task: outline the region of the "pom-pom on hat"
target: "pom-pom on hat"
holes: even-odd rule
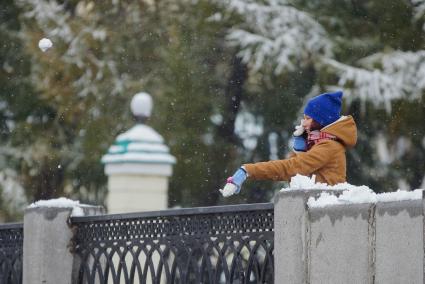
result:
[[[333,93],[325,93],[315,97],[309,100],[304,110],[304,114],[312,118],[317,122],[323,126],[326,126],[334,122],[340,118],[341,105],[342,101],[343,91],[338,91]]]

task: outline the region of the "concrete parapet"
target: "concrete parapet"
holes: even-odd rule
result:
[[[339,205],[322,208],[311,208],[309,211],[310,238],[308,250],[309,250],[309,256],[308,278],[307,283],[370,283],[371,268],[373,267],[373,238],[369,238],[369,233],[374,230],[374,222],[373,218],[374,204],[354,204],[352,205]]]
[[[358,196],[349,201],[349,194],[340,199],[326,196],[319,203],[307,202],[310,196],[317,197],[323,190],[289,190],[279,192],[275,199],[274,217],[275,221],[275,283],[425,283],[425,269],[424,258],[425,254],[424,223],[425,198],[422,191],[422,201],[416,193],[403,192],[379,196],[371,194],[365,198],[360,191]],[[341,190],[333,191],[325,191],[340,196]]]

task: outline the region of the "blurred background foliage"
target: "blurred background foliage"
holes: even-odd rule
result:
[[[248,182],[239,196],[225,200],[219,196],[218,190],[229,175],[242,163],[284,158],[290,150],[288,146],[294,126],[301,118],[303,105],[308,98],[329,90],[342,89],[346,92],[343,113],[353,115],[359,127],[358,145],[348,152],[348,182],[357,185],[367,185],[377,192],[414,189],[425,186],[425,36],[425,2],[420,0],[289,1],[187,0],[92,1],[84,0],[5,0],[0,3],[0,191],[0,220],[10,221],[19,220],[25,205],[36,200],[64,196],[95,204],[103,204],[107,193],[105,177],[100,159],[117,135],[135,124],[129,112],[129,103],[135,92],[146,91],[154,97],[154,112],[149,124],[163,136],[177,159],[169,191],[169,206],[191,207],[235,203],[268,202],[285,183]],[[53,48],[44,53],[38,49],[38,41],[45,36],[54,42]]]

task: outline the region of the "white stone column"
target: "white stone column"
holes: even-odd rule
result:
[[[132,112],[138,123],[129,130],[119,135],[116,139],[114,144],[109,149],[107,154],[102,157],[102,161],[105,165],[105,173],[108,177],[108,188],[107,207],[109,213],[122,213],[142,211],[153,211],[166,209],[168,204],[168,180],[172,173],[172,167],[176,160],[169,152],[169,148],[164,143],[163,137],[150,127],[144,123],[149,117],[151,113],[152,101],[151,97],[145,93],[138,93],[134,97],[131,103]]]

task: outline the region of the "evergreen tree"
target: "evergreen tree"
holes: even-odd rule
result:
[[[180,205],[189,206],[215,204],[219,196],[217,189],[225,178],[224,168],[235,155],[234,144],[229,142],[228,131],[223,132],[224,124],[232,126],[232,115],[216,126],[211,119],[211,115],[220,115],[231,103],[228,98],[232,91],[230,74],[232,52],[223,47],[224,25],[212,25],[209,17],[214,14],[214,6],[206,1],[182,1],[178,3],[172,1],[95,3],[87,1],[72,1],[62,4],[58,2],[25,0],[20,3],[24,11],[25,41],[29,52],[32,56],[32,80],[36,86],[40,100],[46,105],[42,127],[32,124],[16,133],[31,133],[31,139],[26,143],[32,147],[37,146],[28,164],[23,163],[22,175],[30,199],[50,198],[64,194],[88,202],[103,202],[105,180],[100,158],[117,134],[127,129],[133,123],[127,114],[128,102],[134,93],[142,89],[152,94],[157,105],[151,123],[170,143],[172,152],[178,159],[170,190],[170,205]],[[50,37],[55,47],[43,54],[37,47],[37,41],[43,37]],[[218,152],[224,159],[217,159]]]
[[[154,95],[155,110],[150,124],[165,138],[177,160],[170,186],[170,206],[193,206],[226,203],[269,201],[281,183],[247,183],[239,196],[226,200],[220,198],[218,191],[228,176],[243,163],[286,157],[290,150],[288,146],[294,125],[299,122],[302,106],[309,97],[334,88],[343,88],[346,93],[346,107],[344,113],[353,114],[359,126],[359,144],[349,154],[348,176],[351,183],[368,185],[378,191],[421,187],[424,183],[423,175],[425,162],[424,144],[425,130],[422,124],[424,110],[425,68],[424,52],[425,6],[422,0],[384,2],[380,1],[307,1],[203,0],[117,1],[97,2],[81,0],[64,1],[21,0],[2,2],[0,33],[3,44],[0,48],[0,57],[3,62],[0,79],[0,133],[2,137],[0,177],[3,204],[9,202],[7,193],[25,189],[28,201],[65,195],[89,203],[103,203],[106,192],[106,178],[99,160],[118,134],[128,129],[134,123],[127,108],[132,95],[142,90]],[[39,39],[49,37],[55,46],[44,53],[37,46]]]
[[[15,147],[19,142],[19,138],[13,134],[18,125],[25,122],[28,116],[37,112],[35,107],[41,103],[34,96],[34,90],[29,78],[30,70],[30,65],[28,57],[25,53],[24,49],[20,36],[21,24],[19,21],[20,9],[15,5],[14,1],[2,1],[0,4],[0,36],[1,40],[0,51],[0,61],[2,65],[0,69],[0,138],[1,136],[0,155],[0,220],[10,221],[20,217],[24,206],[26,202],[25,194],[19,180],[19,163],[27,158],[27,151],[19,151]]]
[[[423,173],[423,126],[420,119],[412,118],[408,108],[422,110],[423,106],[425,61],[423,55],[424,32],[423,1],[392,1],[390,5],[381,1],[295,1],[290,4],[285,1],[232,1],[217,1],[225,6],[229,12],[243,14],[245,19],[238,28],[230,30],[228,38],[232,44],[240,48],[240,54],[249,65],[255,77],[273,78],[269,84],[274,91],[279,84],[288,86],[287,80],[294,80],[294,73],[311,70],[306,73],[303,94],[308,97],[330,89],[344,88],[348,105],[345,113],[353,114],[359,125],[359,142],[357,147],[350,152],[348,174],[350,182],[357,184],[366,184],[378,191],[393,190],[398,187],[407,189],[419,187],[424,180]],[[254,152],[258,153],[260,159],[267,159],[268,152],[258,148]],[[259,96],[259,100],[253,103],[254,107],[265,104],[266,96]],[[268,110],[261,110],[258,115],[262,117],[268,117]],[[270,133],[265,131],[260,140],[266,143],[266,137]],[[290,96],[283,94],[282,101],[290,100]],[[280,73],[281,81],[275,77]]]

